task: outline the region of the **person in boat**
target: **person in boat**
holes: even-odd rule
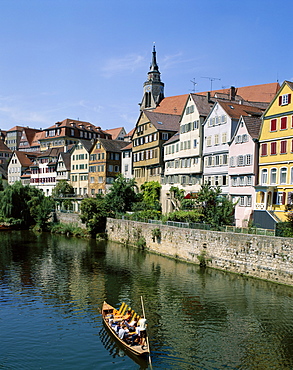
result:
[[[128,335],[129,331],[126,326],[127,325],[122,325],[124,326],[121,326],[119,330],[118,335],[119,338],[127,343],[128,342],[127,338],[128,340]]]
[[[130,322],[129,323],[126,321],[123,323],[126,325],[130,332],[135,332],[137,324],[137,320],[133,319],[135,320],[133,320]]]
[[[146,332],[147,322],[143,315],[141,315],[140,320],[138,322],[139,331],[140,341],[141,348],[143,349],[144,346],[146,341]]]

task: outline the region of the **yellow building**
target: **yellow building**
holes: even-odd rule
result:
[[[172,114],[158,113],[154,111],[149,111],[142,111],[139,118],[132,137],[132,142],[133,146],[132,150],[133,156],[133,170],[135,179],[139,187],[145,182],[152,181],[156,181],[161,182],[161,177],[163,174],[164,165],[163,152],[163,144],[179,130],[179,124],[180,116]]]
[[[292,102],[293,82],[285,81],[265,112],[263,116],[263,121],[260,133],[259,141],[260,145],[259,164],[259,181],[256,187],[256,204],[254,214],[254,221],[262,227],[270,228],[280,221],[286,221],[286,213],[293,208],[293,100]]]

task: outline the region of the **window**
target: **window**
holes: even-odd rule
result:
[[[281,167],[280,174],[280,184],[286,184],[287,178],[287,168],[283,167],[282,169]]]
[[[267,143],[263,143],[262,145],[261,143],[261,156],[266,156],[267,154]]]
[[[237,166],[243,166],[244,162],[244,160],[243,155],[239,155],[237,158]]]
[[[270,122],[270,131],[276,131],[277,127],[277,119],[272,119]]]
[[[207,139],[207,146],[211,146],[212,145],[211,142],[211,136],[208,136]]]
[[[249,166],[250,165],[252,164],[252,155],[251,154],[247,154],[246,156],[245,154],[245,165]]]
[[[228,143],[227,142],[227,133],[223,133],[222,136],[222,144]]]
[[[248,135],[247,134],[243,134],[242,137],[242,141],[243,143],[248,142]]]
[[[263,169],[261,172],[261,183],[262,185],[266,185],[267,183],[268,170],[267,169]]]
[[[280,95],[279,98],[279,105],[286,105],[291,103],[291,94],[283,94],[285,95]]]
[[[275,142],[271,142],[270,147],[271,156],[272,155],[276,155],[276,151],[277,143]]]
[[[219,136],[217,133],[214,137],[214,145],[219,145]]]
[[[199,120],[197,120],[193,122],[193,130],[200,128],[199,127]]]
[[[194,143],[193,147],[196,148],[197,146],[197,139],[194,139]]]
[[[235,167],[235,157],[233,156],[234,157],[230,157],[230,167]]]
[[[283,154],[287,153],[287,141],[285,140],[280,142],[282,143],[281,144],[280,153]]]
[[[280,129],[283,130],[287,129],[287,117],[282,117],[281,120],[281,125]]]
[[[271,185],[276,184],[277,178],[277,169],[273,168],[272,170],[271,168],[270,179],[270,183],[273,184]]]

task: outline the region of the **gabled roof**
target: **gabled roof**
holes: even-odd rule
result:
[[[66,170],[70,170],[71,169],[70,167],[71,159],[71,155],[70,151],[65,152],[67,153],[63,152],[59,153],[59,158],[61,157],[64,163]]]
[[[27,140],[30,146],[36,134],[37,133],[43,132],[41,130],[29,128],[24,128],[23,131],[25,134]]]
[[[107,152],[119,152],[124,148],[129,145],[129,142],[125,142],[120,140],[111,140],[99,138],[98,140],[102,145]]]
[[[196,106],[198,111],[201,116],[207,116],[209,113],[211,109],[214,104],[214,102],[209,102],[206,96],[205,95],[201,95],[192,93],[190,95],[192,98]]]
[[[122,151],[125,150],[131,150],[133,145],[132,146],[132,142],[129,143],[129,142],[126,143],[129,144],[121,149]]]
[[[45,157],[58,157],[59,153],[64,152],[64,147],[53,147],[55,148],[51,148],[45,151],[36,153],[36,155],[38,158]]]
[[[165,97],[160,103],[153,111],[153,112],[170,114],[175,115],[180,115],[182,114],[187,100],[189,96],[189,94],[183,94],[185,95],[180,95],[168,97]]]
[[[143,112],[154,126],[158,130],[173,131],[177,132],[179,130],[180,126],[179,122],[181,117],[180,115],[171,114],[159,113],[155,111],[151,111],[145,110]]]
[[[117,138],[120,134],[122,130],[125,132],[126,132],[124,128],[125,127],[121,127],[117,128],[103,130],[107,133],[111,135],[113,140],[116,140]]]
[[[247,86],[235,88],[235,94],[242,97],[243,100],[254,102],[265,102],[270,103],[280,88],[279,82],[271,83],[257,85]],[[214,90],[210,92],[211,97],[215,97],[215,95],[219,94],[223,94],[230,95],[231,89],[230,88],[226,89]],[[196,93],[202,95],[207,95],[207,92]]]
[[[164,146],[170,144],[174,142],[179,141],[180,137],[180,133],[179,131],[177,132],[167,141],[163,144]]]
[[[40,143],[38,141],[44,138],[45,138],[45,131],[40,131],[42,132],[36,132],[32,141],[31,146],[40,146]]]
[[[238,104],[237,102],[229,101],[231,102],[222,101],[218,101],[218,103],[226,112],[232,119],[238,119],[242,116],[256,115],[260,116],[263,114],[263,110],[257,107],[256,107],[249,105]]]
[[[88,153],[89,153],[94,145],[94,141],[85,140],[81,139],[79,139],[79,141],[83,146]],[[79,143],[75,144],[78,145],[78,144]],[[105,140],[107,140],[106,138]]]
[[[28,167],[32,165],[33,164],[30,158],[37,157],[37,154],[33,153],[28,153],[20,151],[16,151],[14,152],[18,159],[20,163],[23,167]]]
[[[1,139],[0,142],[0,152],[5,152],[12,153],[12,152]]]
[[[244,121],[248,131],[250,135],[253,139],[258,139],[260,131],[261,124],[262,122],[261,118],[253,117],[249,117],[245,116],[247,117],[242,117]]]
[[[269,110],[279,95],[279,94],[283,89],[285,85],[288,85],[293,92],[293,82],[285,80],[282,84],[280,88],[276,94],[275,94],[274,98],[268,106],[265,111],[263,115],[265,116],[266,114]]]
[[[18,131],[24,131],[22,130],[26,127],[20,126],[14,126],[14,127],[8,130],[7,131],[7,132]]]

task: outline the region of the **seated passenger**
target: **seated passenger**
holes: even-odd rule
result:
[[[132,312],[131,309],[129,309],[126,314],[126,315],[123,316],[123,319],[128,322],[129,322],[132,316]]]

